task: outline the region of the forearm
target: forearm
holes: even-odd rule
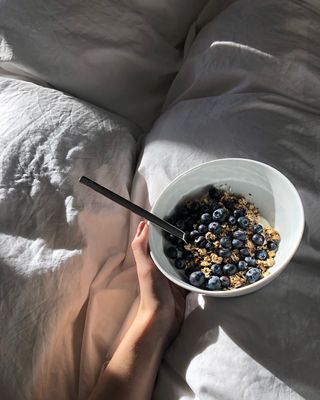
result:
[[[121,400],[145,400],[150,399],[158,369],[166,344],[165,334],[161,331],[161,327],[155,319],[154,315],[140,315],[138,314],[113,356],[107,367],[102,372],[95,388],[89,399],[90,400],[114,399]]]

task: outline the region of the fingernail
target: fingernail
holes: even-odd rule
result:
[[[141,234],[145,226],[145,222],[143,221],[141,221],[138,226],[136,235],[138,238]]]

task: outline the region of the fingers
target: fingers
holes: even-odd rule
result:
[[[136,235],[132,243],[132,248],[137,266],[138,274],[139,278],[142,278],[142,281],[145,281],[146,274],[152,273],[152,276],[162,280],[163,282],[164,278],[154,264],[149,255],[148,248],[148,225],[143,221],[141,221],[138,226]],[[184,289],[174,284],[171,284],[173,294],[176,299],[180,297],[183,299],[185,298],[188,292]],[[139,282],[143,284],[143,282]]]
[[[139,280],[141,285],[150,274],[154,277],[158,276],[160,272],[156,267],[153,262],[149,254],[148,249],[148,225],[143,221],[139,224],[136,235],[131,245],[136,263]]]
[[[134,254],[135,259],[137,263],[145,261],[146,258],[150,259],[149,258],[147,250],[148,242],[148,227],[145,221],[141,221],[138,226],[136,235],[133,241],[131,246]]]
[[[131,245],[136,263],[140,294],[139,312],[143,314],[155,315],[162,320],[164,326],[167,324],[173,324],[174,316],[176,313],[180,316],[179,323],[181,322],[184,314],[185,291],[179,287],[173,284],[174,289],[172,291],[170,283],[167,279],[156,266],[149,255],[148,248],[148,225],[144,222],[140,222],[136,235]]]
[[[148,253],[148,225],[144,222],[140,222],[136,235],[132,243],[132,249],[136,263],[140,292],[140,308],[146,311],[151,311],[155,310],[160,302],[159,292],[162,280],[161,272],[157,269]]]

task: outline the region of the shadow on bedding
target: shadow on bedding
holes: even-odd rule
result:
[[[320,329],[318,289],[314,281],[314,274],[318,274],[318,265],[314,264],[305,265],[307,258],[300,252],[285,272],[269,285],[259,291],[246,296],[227,299],[217,299],[206,297],[204,307],[196,307],[187,318],[180,334],[167,353],[159,375],[160,383],[156,388],[154,399],[161,399],[164,393],[167,399],[175,399],[178,394],[204,396],[209,394],[213,398],[223,398],[233,386],[233,376],[243,375],[243,384],[238,386],[237,398],[255,398],[255,390],[260,390],[261,398],[279,398],[279,393],[283,393],[283,398],[302,398],[317,400],[320,387],[317,371],[320,365],[320,348],[319,333]],[[229,389],[227,375],[231,380]]]
[[[317,372],[320,366],[320,320],[319,313],[320,303],[319,292],[316,284],[319,274],[319,209],[318,205],[319,189],[319,115],[306,106],[298,105],[291,100],[268,94],[249,94],[245,95],[227,95],[218,99],[210,97],[180,102],[165,113],[158,121],[150,135],[146,139],[144,151],[139,167],[139,173],[145,179],[151,204],[155,201],[162,189],[179,174],[200,163],[224,157],[239,157],[256,159],[273,166],[286,175],[297,188],[301,196],[305,211],[306,225],[303,240],[296,256],[284,272],[274,281],[261,291],[236,299],[206,299],[204,310],[197,308],[188,317],[186,323],[192,330],[188,333],[184,328],[165,358],[170,361],[170,367],[176,370],[180,378],[192,387],[193,392],[201,398],[201,390],[212,390],[211,398],[224,398],[219,391],[219,382],[225,382],[225,374],[234,372],[231,388],[237,387],[240,394],[238,398],[247,398],[249,388],[241,383],[243,374],[252,378],[251,388],[267,395],[272,388],[274,399],[282,393],[286,396],[300,399],[298,394],[311,400],[316,400],[320,389]],[[170,377],[169,369],[165,364],[159,375],[162,379],[156,389],[155,399],[163,399],[157,393],[164,393],[163,385],[176,396],[175,382]],[[220,334],[212,341],[204,339],[216,330],[218,325]],[[181,393],[190,391],[185,384],[181,384]]]

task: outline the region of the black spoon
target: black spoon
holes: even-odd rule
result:
[[[142,217],[157,225],[162,229],[171,234],[181,239],[186,243],[188,243],[186,239],[186,233],[180,229],[164,220],[151,213],[121,196],[102,186],[96,182],[84,176],[79,179],[79,182],[89,187],[99,193],[103,195],[113,201],[137,214]]]

